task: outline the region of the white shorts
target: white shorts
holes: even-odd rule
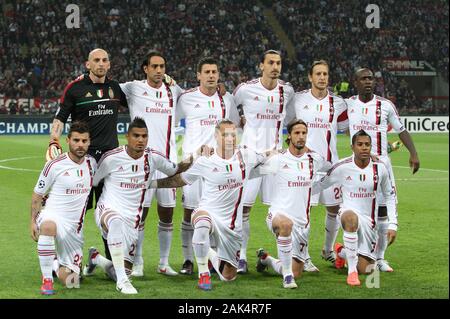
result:
[[[125,220],[119,213],[110,208],[103,209],[98,205],[95,211],[95,217],[96,223],[101,232],[104,239],[107,240],[108,232],[104,230],[101,224],[101,220],[102,216],[106,213],[111,213],[115,215],[113,218],[119,218],[122,222],[122,232],[124,243],[123,247],[124,255],[124,259],[129,262],[133,264],[135,256],[135,251],[138,239],[138,228],[130,221]]]
[[[243,205],[250,207],[255,203],[257,195],[260,194],[260,198],[262,203],[269,206],[272,193],[273,195],[274,176],[270,174],[271,175],[265,175],[257,178],[251,179],[247,181],[243,191]]]
[[[193,211],[193,216],[196,211],[204,211],[208,212],[212,222],[212,228],[210,236],[214,238],[217,248],[217,255],[219,259],[229,263],[235,268],[238,268],[238,264],[240,257],[240,252],[242,241],[242,232],[230,229],[227,224],[223,223],[219,218],[215,217],[211,210],[200,207]]]
[[[308,257],[306,251],[307,253],[307,248],[309,240],[310,225],[307,226],[307,227],[300,225],[293,220],[289,215],[283,212],[271,212],[270,209],[266,218],[266,224],[269,230],[275,235],[277,235],[273,232],[272,221],[274,217],[280,214],[290,219],[293,223],[292,232],[291,231],[292,241],[292,257],[304,263]]]
[[[80,224],[69,221],[61,217],[61,214],[53,213],[43,210],[37,220],[38,229],[44,221],[53,221],[56,225],[56,235],[55,242],[57,258],[60,265],[68,268],[79,275],[82,263],[83,253],[83,246],[84,242],[83,235],[83,229],[78,230]]]
[[[370,217],[360,214],[357,211],[351,210],[358,215],[358,227],[357,231],[358,237],[358,255],[366,256],[371,259],[376,261],[375,251],[378,235],[377,236],[376,224],[372,221]],[[350,209],[341,208],[337,216],[337,221],[341,226],[341,214]]]
[[[325,206],[339,206],[342,202],[342,193],[339,185],[335,184],[326,189],[322,190],[321,192],[311,196],[311,206],[317,206],[319,203]],[[319,179],[323,177],[325,173],[318,173],[316,178]]]
[[[388,170],[392,184],[394,188],[395,194],[394,193],[396,204],[398,204],[398,200],[397,196],[395,179],[391,161],[389,157],[390,156],[380,156],[379,158],[386,166]],[[380,190],[377,195],[378,205],[380,206],[384,206],[386,205],[386,201],[381,191],[382,190]]]
[[[201,197],[202,186],[202,182],[200,179],[189,185],[183,186],[183,192],[182,199],[183,207],[187,209],[195,209],[198,207]]]
[[[158,204],[163,207],[176,207],[176,188],[170,188],[152,189],[147,189],[145,196],[143,206],[146,207],[150,207],[153,198],[156,193],[156,199]],[[152,180],[165,178],[168,176],[163,173],[159,171],[155,171]]]

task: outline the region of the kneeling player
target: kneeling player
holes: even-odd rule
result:
[[[378,197],[381,192],[386,200],[389,223],[387,235],[389,244],[393,243],[396,237],[397,223],[397,215],[394,191],[387,167],[381,162],[373,161],[370,154],[371,146],[371,138],[365,131],[361,130],[353,135],[352,140],[353,156],[344,159],[333,166],[318,184],[319,188],[323,189],[336,182],[341,183],[343,198],[343,203],[338,214],[338,218],[344,231],[343,237],[344,246],[338,243],[334,244],[337,256],[335,264],[337,269],[344,267],[346,260],[348,264],[348,274],[347,283],[352,286],[360,285],[358,273],[367,274],[373,270],[376,259],[375,253],[377,238],[377,232],[376,223],[378,215]]]
[[[203,183],[202,196],[198,208],[192,213],[191,221],[194,229],[193,240],[193,248],[198,266],[199,276],[198,287],[203,290],[212,290],[211,278],[208,266],[209,259],[222,280],[230,281],[236,278],[242,239],[242,192],[251,170],[265,160],[265,156],[254,153],[246,149],[236,150],[236,128],[232,121],[222,120],[216,127],[215,136],[217,147],[215,154],[209,157],[203,156],[196,160],[191,168],[185,172],[169,178],[162,179],[152,182],[152,187],[164,188],[179,187],[189,184],[201,179]],[[216,241],[217,251],[210,248],[210,233]]]
[[[94,186],[104,179],[103,191],[95,212],[96,222],[108,244],[112,259],[111,261],[101,256],[95,248],[89,249],[89,262],[83,273],[88,276],[92,274],[97,265],[101,267],[112,280],[116,281],[116,289],[125,294],[137,294],[136,290],[132,285],[128,278],[131,272],[135,254],[135,249],[138,238],[138,229],[142,215],[144,197],[151,177],[155,170],[159,170],[170,176],[183,171],[189,167],[192,162],[179,165],[171,162],[161,154],[146,147],[148,140],[148,132],[146,124],[143,119],[136,117],[131,121],[127,135],[127,145],[121,146],[104,154],[98,165],[98,170],[94,178]]]
[[[262,249],[258,250],[257,272],[261,272],[269,266],[283,276],[283,288],[297,288],[294,278],[300,277],[303,271],[304,264],[308,257],[307,250],[310,226],[310,203],[312,182],[316,173],[324,165],[331,167],[320,155],[305,147],[308,129],[306,123],[301,120],[295,120],[287,126],[288,134],[287,142],[289,146],[288,150],[274,156],[257,170],[258,174],[266,174],[273,173],[275,182],[274,192],[266,221],[270,231],[276,236],[279,260],[270,256]]]
[[[67,141],[69,148],[69,152],[60,155],[47,163],[41,173],[32,197],[31,212],[31,237],[38,242],[38,252],[43,281],[40,294],[51,295],[55,293],[53,286],[52,266],[56,255],[58,262],[55,272],[62,283],[70,288],[79,286],[79,277],[83,253],[83,224],[86,207],[87,199],[92,186],[92,180],[95,167],[95,160],[86,154],[90,143],[89,129],[86,123],[74,122],[69,130]],[[41,207],[43,197],[48,194],[45,207]]]

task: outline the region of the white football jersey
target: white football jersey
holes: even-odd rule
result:
[[[348,107],[348,113],[350,136],[351,139],[355,133],[361,129],[365,131],[371,136],[372,146],[371,153],[384,156],[388,154],[387,149],[388,140],[387,137],[388,126],[389,124],[399,133],[405,130],[395,106],[392,102],[380,96],[374,95],[372,100],[366,103],[365,103],[360,100],[358,94],[346,100]]]
[[[375,227],[378,216],[378,195],[380,192],[385,196],[390,228],[396,230],[397,224],[397,215],[394,192],[387,168],[382,161],[374,162],[371,159],[367,166],[363,169],[357,166],[354,161],[354,155],[337,162],[318,183],[317,189],[325,189],[334,184],[340,184],[343,198],[343,202],[341,206],[341,210],[350,210],[366,216],[371,219],[373,228]]]
[[[283,136],[282,131],[286,113],[286,109],[291,100],[294,96],[294,90],[290,84],[279,80],[277,86],[272,90],[266,89],[262,84],[260,78],[238,85],[233,93],[236,105],[242,105],[246,121],[243,132],[242,139],[240,143],[256,151],[261,152],[274,148],[281,149],[283,146]]]
[[[42,212],[47,211],[59,214],[67,221],[79,224],[78,231],[82,228],[84,217],[86,210],[87,200],[93,184],[93,177],[96,167],[95,159],[91,156],[87,155],[82,163],[78,164],[72,161],[67,152],[48,162],[47,162],[34,189],[35,193],[42,196],[49,194],[48,198]]]
[[[147,146],[150,148],[160,152],[172,161],[176,162],[177,158],[175,132],[175,113],[177,100],[183,90],[178,86],[168,86],[163,83],[158,89],[152,87],[148,85],[147,80],[136,80],[120,84],[121,89],[125,94],[127,99],[131,121],[136,117],[140,117],[144,119],[148,128],[149,137]]]
[[[273,156],[262,165],[257,168],[258,174],[254,175],[274,174],[274,192],[271,198],[270,212],[281,212],[290,216],[298,224],[307,227],[310,221],[311,187],[316,175],[317,171],[324,169],[324,166],[329,169],[330,165],[318,153],[311,151],[307,152],[300,156],[293,155],[289,150],[284,150],[279,154]]]
[[[188,184],[191,184],[198,179],[202,179],[202,196],[199,205],[200,208],[205,209],[219,219],[222,223],[227,225],[231,229],[239,232],[242,227],[242,196],[243,190],[250,173],[253,168],[264,161],[265,156],[255,153],[248,149],[240,149],[230,159],[226,160],[215,154],[209,157],[199,157],[189,169],[181,174],[182,179]]]
[[[347,116],[346,112],[347,106],[343,98],[332,93],[328,92],[327,96],[320,100],[313,96],[310,89],[296,93],[294,100],[294,108],[290,108],[290,112],[287,117],[289,121],[295,118],[300,119],[307,123],[308,127],[308,132],[306,146],[310,149],[318,153],[328,161],[334,164],[339,160],[337,150],[337,131],[348,128]]]
[[[214,95],[210,96],[203,94],[198,87],[184,92],[180,97],[177,103],[176,114],[176,122],[184,118],[185,120],[185,132],[183,142],[183,157],[195,152],[202,145],[207,145],[212,147],[216,147],[216,142],[214,137],[215,127],[219,121],[226,118],[231,120],[237,125],[239,122],[239,117],[234,103],[234,99],[232,95],[228,93],[222,96],[216,92]]]
[[[123,145],[104,154],[100,160],[98,165],[98,169],[94,177],[94,185],[98,185],[101,180],[104,180],[103,190],[97,206],[103,205],[104,209],[112,209],[118,213],[133,227],[138,227],[142,215],[144,196],[149,186],[149,183],[154,172],[158,170],[170,176],[174,174],[178,168],[177,164],[170,161],[160,152],[147,148],[139,159],[134,159],[127,154],[127,146]]]

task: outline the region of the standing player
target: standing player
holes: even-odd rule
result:
[[[214,137],[215,127],[223,118],[234,118],[233,122],[238,123],[239,119],[232,94],[226,93],[223,97],[218,90],[218,82],[220,75],[217,61],[211,57],[205,57],[200,60],[197,67],[197,79],[201,82],[199,86],[183,93],[178,100],[176,110],[177,116],[176,123],[180,119],[185,119],[185,132],[183,142],[183,159],[185,159],[202,145],[206,145],[213,148],[216,148],[216,141]],[[201,197],[202,185],[200,179],[192,184],[183,187],[183,196],[184,216],[181,227],[182,246],[184,261],[180,274],[192,274],[193,270],[193,258],[192,241],[193,229],[191,223],[191,215],[193,210],[197,208]]]
[[[329,78],[329,67],[327,62],[323,60],[314,61],[309,70],[308,77],[312,88],[295,94],[295,108],[290,108],[287,117],[289,121],[293,118],[301,119],[308,124],[308,130],[307,147],[316,152],[326,159],[331,164],[338,162],[338,155],[336,146],[338,129],[347,128],[346,115],[346,105],[344,100],[328,90]],[[339,228],[336,217],[341,199],[339,186],[333,186],[312,197],[311,202],[314,207],[320,203],[326,207],[325,234],[325,243],[321,255],[324,259],[333,263],[335,259],[333,247]],[[315,272],[319,271],[313,264],[309,256],[309,252],[306,250],[307,259],[304,270],[308,272]]]
[[[358,273],[366,274],[371,272],[376,259],[375,248],[377,241],[377,223],[379,194],[383,194],[387,209],[388,218],[387,239],[390,245],[395,240],[397,228],[397,216],[395,198],[395,192],[390,177],[389,170],[383,162],[379,161],[374,162],[371,158],[371,136],[362,129],[353,134],[352,141],[353,156],[344,159],[335,164],[319,182],[316,191],[324,189],[336,183],[341,184],[343,197],[343,201],[338,216],[338,221],[342,224],[343,232],[344,248],[340,243],[335,244],[336,259],[335,264],[336,268],[342,268],[347,260],[348,266],[348,272],[347,283],[352,286],[360,285]]]
[[[180,187],[194,182],[201,179],[203,183],[202,196],[199,204],[192,214],[192,224],[194,228],[193,241],[193,247],[198,267],[199,277],[198,287],[203,290],[212,290],[211,278],[208,266],[209,259],[222,280],[227,281],[236,279],[242,235],[242,194],[252,169],[263,162],[266,157],[255,153],[247,149],[236,150],[236,127],[231,120],[222,120],[216,127],[215,135],[217,146],[215,154],[209,157],[201,157],[195,161],[192,167],[185,172],[172,177],[158,180],[152,182],[152,187]],[[217,245],[217,252],[210,248],[210,234],[214,239]]]
[[[245,83],[240,84],[234,91],[235,103],[242,106],[245,123],[241,144],[257,152],[261,152],[270,149],[282,149],[282,132],[286,111],[286,107],[294,95],[294,91],[291,85],[279,80],[282,65],[282,61],[280,52],[273,50],[267,50],[262,56],[259,67],[262,73],[261,77]],[[244,189],[243,202],[243,237],[239,264],[238,273],[246,273],[248,270],[246,253],[250,230],[249,217],[251,208],[255,201],[259,192],[262,203],[268,205],[270,204],[270,195],[272,192],[272,176],[268,175],[249,180],[247,187]]]
[[[366,131],[371,137],[372,141],[372,154],[379,156],[379,159],[385,163],[388,168],[395,191],[395,181],[391,162],[388,153],[388,146],[387,133],[389,124],[398,133],[401,141],[409,151],[410,155],[409,163],[412,169],[413,174],[417,172],[420,166],[418,155],[411,137],[402,124],[396,108],[392,102],[373,93],[375,81],[372,71],[366,68],[361,68],[355,74],[355,80],[354,84],[359,94],[348,99],[347,98],[349,127],[351,138],[358,131],[362,129]],[[388,227],[387,218],[387,209],[385,200],[381,197],[379,202],[378,221],[378,239],[376,251],[377,262],[377,266],[380,271],[388,272],[392,272],[393,270],[384,258],[385,251],[387,247],[387,237],[386,232]]]
[[[141,67],[146,76],[146,80],[127,82],[120,85],[127,98],[131,120],[138,116],[144,119],[151,135],[147,146],[161,153],[173,162],[177,161],[175,133],[175,112],[177,100],[182,91],[178,85],[170,86],[163,81],[165,73],[166,61],[162,54],[156,51],[150,51],[146,56]],[[158,234],[160,246],[160,259],[157,272],[166,275],[174,276],[178,273],[169,266],[169,259],[173,230],[173,209],[176,204],[176,188],[171,189],[153,190],[148,191],[144,203],[144,211],[139,228],[139,238],[136,250],[136,260],[133,270],[133,276],[143,276],[143,266],[142,249],[144,236],[145,220],[154,194],[156,194],[158,215],[159,215]],[[163,173],[156,171],[153,179],[166,177]]]
[[[294,278],[300,277],[303,271],[304,263],[307,257],[305,249],[308,245],[310,225],[310,216],[309,218],[312,182],[317,172],[325,164],[329,164],[320,155],[310,150],[306,146],[308,128],[306,123],[301,120],[295,120],[287,126],[288,135],[287,140],[288,150],[272,157],[263,165],[258,168],[260,174],[274,173],[275,185],[270,207],[266,220],[268,228],[276,237],[279,260],[272,257],[261,248],[257,253],[258,260],[256,269],[259,273],[269,266],[283,276],[283,288],[297,288]]]
[[[117,127],[118,110],[119,106],[127,106],[127,102],[125,96],[117,82],[109,79],[106,75],[110,67],[110,62],[108,54],[104,49],[95,49],[90,52],[86,64],[89,73],[82,75],[67,85],[61,98],[61,103],[55,115],[52,126],[47,160],[52,159],[61,152],[59,141],[65,124],[70,115],[72,121],[84,121],[89,125],[91,141],[88,152],[97,162],[101,158],[102,154],[118,146]],[[98,201],[102,190],[102,186],[95,187],[89,198],[88,209],[93,208],[93,193],[95,192],[96,201]],[[104,242],[107,259],[110,257],[106,242]]]
[[[146,148],[148,137],[147,125],[143,119],[136,117],[130,124],[127,136],[127,145],[119,147],[106,153],[99,162],[98,170],[94,178],[94,186],[104,179],[104,188],[95,213],[97,224],[108,243],[112,258],[112,262],[100,255],[94,247],[89,250],[89,262],[85,270],[85,275],[90,276],[97,265],[104,269],[110,278],[116,281],[116,289],[125,294],[136,294],[137,292],[130,282],[127,276],[131,271],[135,256],[135,251],[138,238],[138,229],[142,215],[144,197],[154,170],[160,170],[169,175],[181,172],[189,167],[192,161],[179,165],[169,161],[164,155],[156,151]]]
[[[88,196],[92,186],[92,182],[95,166],[95,160],[91,157],[86,155],[90,144],[89,131],[87,124],[80,122],[74,122],[70,128],[67,139],[69,151],[48,162],[42,171],[33,193],[31,207],[31,237],[38,242],[38,252],[43,281],[40,294],[51,295],[55,293],[53,286],[52,266],[56,254],[59,265],[56,273],[61,282],[69,287],[77,287],[83,255],[83,225]],[[48,194],[46,205],[42,210],[42,198]]]

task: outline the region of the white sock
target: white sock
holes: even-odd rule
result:
[[[60,265],[58,259],[55,257],[52,264],[52,271],[54,271],[59,278],[59,271]]]
[[[250,234],[250,227],[249,218],[250,212],[245,213],[247,214],[243,214],[242,221],[242,241],[240,253],[240,259],[244,260],[248,260],[247,259],[246,253]]]
[[[171,245],[173,232],[173,223],[165,223],[161,221],[159,221],[158,228],[158,236],[160,248],[160,259],[159,264],[164,265],[168,265],[169,256],[170,252]]]
[[[278,257],[281,262],[282,266],[282,272],[284,278],[288,275],[292,275],[292,240],[291,236],[285,237],[279,236],[277,239]]]
[[[275,272],[281,275],[283,275],[282,268],[282,262],[279,260],[271,256],[267,256],[263,261],[262,259],[263,264],[267,265],[272,268]]]
[[[183,220],[181,226],[182,249],[184,260],[188,260],[193,261],[193,256],[192,239],[194,231],[194,229],[191,224],[190,222],[187,222]]]
[[[377,228],[378,238],[375,251],[376,256],[377,260],[382,259],[384,259],[384,255],[387,248],[388,241],[387,238],[387,234],[388,226],[389,226],[387,217],[382,217],[377,219]]]
[[[198,266],[198,270],[199,274],[202,273],[209,272],[208,263],[208,253],[210,248],[209,239],[209,233],[212,226],[210,216],[201,216],[196,218],[193,222],[194,230],[193,234],[192,241],[193,248]]]
[[[108,277],[114,281],[117,281],[117,278],[115,270],[112,261],[99,254],[98,253],[96,257],[92,259],[92,262],[99,267],[104,270]]]
[[[143,265],[143,255],[142,253],[143,249],[143,245],[145,232],[145,222],[141,222],[139,225],[138,230],[138,240],[136,246],[134,263],[135,264]]]
[[[326,217],[325,220],[325,239],[324,250],[326,254],[333,251],[333,247],[338,233],[339,227],[339,225],[337,221],[336,215],[332,214],[331,213],[327,211]]]
[[[113,218],[109,223],[107,241],[111,256],[112,261],[115,271],[117,278],[117,282],[122,282],[129,279],[128,278],[125,271],[124,261],[123,238],[123,234],[122,221],[118,218]]]
[[[37,249],[38,251],[39,261],[42,274],[45,279],[53,279],[52,274],[52,269],[53,261],[55,257],[56,253],[55,248],[55,240],[53,236],[40,235],[38,239]]]
[[[347,259],[348,268],[348,272],[349,274],[353,272],[357,271],[358,255],[357,256],[358,242],[358,236],[357,232],[350,232],[344,231],[343,240],[344,238],[344,248],[341,250],[345,250],[346,259]]]
[[[216,272],[219,276],[220,280],[224,281],[228,281],[227,280],[221,273],[220,268],[220,260],[217,255],[217,252],[214,250],[210,248],[208,252],[208,258],[211,262],[213,266],[213,267],[216,271]]]

